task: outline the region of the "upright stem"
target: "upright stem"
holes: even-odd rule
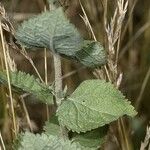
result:
[[[54,64],[55,78],[55,99],[54,103],[55,103],[57,107],[60,106],[61,102],[61,98],[62,98],[60,95],[60,94],[62,91],[62,74],[61,63],[61,59],[59,54],[55,52],[55,48],[54,46],[53,39],[50,39],[50,48],[53,53]],[[54,10],[55,8],[55,7],[51,1],[49,4],[49,8],[50,10]]]
[[[61,98],[62,86],[62,73],[61,64],[61,60],[60,55],[54,52],[53,55],[54,62],[55,76],[55,98],[57,106],[60,106],[62,97]],[[68,134],[66,128],[60,125],[61,135],[64,139],[67,139],[68,138]]]
[[[55,96],[57,105],[58,107],[61,103],[61,99],[60,94],[62,91],[62,75],[61,62],[60,55],[56,53],[53,53],[54,62],[55,76],[55,91],[56,95]]]

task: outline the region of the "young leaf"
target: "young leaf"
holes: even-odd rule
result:
[[[24,22],[18,29],[16,33],[16,36],[17,40],[25,46],[32,48],[37,47],[41,48],[42,47],[47,48],[57,53],[62,54],[68,56],[74,55],[77,50],[81,49],[81,45],[83,41],[83,40],[76,28],[69,22],[64,13],[62,8],[58,8],[50,12],[48,11],[41,14]]]
[[[114,87],[111,83],[106,83],[105,81],[101,80],[89,80],[85,81],[75,90],[71,96],[67,98],[58,109],[57,113],[59,122],[70,130],[78,132],[85,132],[106,125],[104,124],[108,124],[113,121],[124,115],[128,115],[132,117],[136,115],[136,112],[130,102],[125,99],[121,92]]]
[[[71,141],[62,139],[57,137],[57,136],[48,135],[44,134],[39,135],[39,134],[34,135],[34,134],[27,132],[24,134],[23,134],[19,144],[17,144],[19,148],[17,149],[20,150],[95,150],[91,148],[86,148],[82,146],[78,143],[71,143]]]
[[[45,134],[50,135],[54,135],[55,137],[55,135],[59,136],[61,133],[61,132],[58,120],[57,116],[52,116],[54,117],[51,117],[49,121],[47,121],[44,127],[45,133]]]
[[[103,143],[104,143],[107,132],[107,129],[109,128],[105,127],[100,127],[102,128],[98,128],[91,131],[85,132],[87,133],[74,134],[74,136],[72,140],[74,142],[79,142],[80,144],[81,145],[85,147],[98,148],[96,149],[100,148]]]
[[[26,92],[32,94],[37,98],[43,102],[51,104],[52,102],[53,104],[53,100],[52,89],[51,89],[45,85],[41,83],[40,83],[39,79],[35,79],[33,75],[32,76],[23,72],[19,71],[20,72],[10,72],[10,82],[13,87],[19,92],[20,91]],[[0,82],[4,84],[7,84],[7,77],[6,72],[0,72]]]

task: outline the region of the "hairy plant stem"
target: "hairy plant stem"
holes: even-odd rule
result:
[[[54,62],[55,78],[55,102],[58,108],[61,104],[61,102],[62,98],[61,96],[62,90],[62,73],[61,64],[61,60],[60,55],[54,52],[53,55]],[[61,135],[63,138],[63,139],[67,139],[68,138],[68,134],[66,128],[60,125]]]
[[[62,76],[61,64],[61,60],[59,54],[55,53],[53,54],[54,62],[55,76],[55,91],[56,95],[55,96],[57,105],[58,107],[61,103],[61,99],[60,94],[62,91],[62,78],[61,80]]]

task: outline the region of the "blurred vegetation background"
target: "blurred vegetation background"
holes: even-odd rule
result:
[[[133,140],[134,149],[139,149],[142,140],[144,139],[146,131],[150,118],[150,49],[150,0],[129,0],[128,10],[123,26],[121,38],[121,45],[119,59],[119,63],[121,70],[123,73],[123,79],[120,90],[132,101],[132,103],[136,108],[138,112],[138,116],[132,121],[132,125],[134,133],[132,134]],[[109,1],[105,0],[82,0],[82,2],[97,39],[107,48],[107,44],[104,21],[107,17],[108,22],[109,22],[114,12],[116,5],[116,0]],[[23,21],[43,11],[44,11],[45,5],[46,4],[44,0],[1,0],[1,3],[4,5],[6,12],[10,18],[10,20],[16,30],[19,24]],[[70,93],[74,90],[83,80],[96,77],[92,74],[92,69],[84,68],[79,64],[72,62],[68,60],[62,59],[63,63],[63,75],[66,75],[63,80],[64,86],[67,85]],[[76,26],[83,36],[87,39],[93,39],[89,29],[85,24],[84,20],[79,16],[83,14],[80,6],[78,0],[66,0],[65,3],[67,10],[66,12],[72,23]],[[44,104],[40,104],[34,103],[33,98],[27,98],[31,100],[26,101],[28,110],[30,118],[35,124],[36,128],[36,132],[41,132],[43,124],[46,119],[46,112]],[[10,47],[9,49],[11,58],[13,58],[16,64],[18,70],[21,70],[37,76],[32,66],[29,62],[24,56],[14,49]],[[44,50],[35,52],[29,51],[28,52],[43,79],[45,76],[43,68],[44,68]],[[52,62],[53,64],[51,55],[47,52],[48,64],[48,83],[52,83],[54,78],[54,72]],[[6,141],[11,140],[8,129],[9,124],[11,124],[9,120],[5,118],[5,125],[6,131],[3,131]],[[1,107],[7,105],[2,101],[0,99],[0,117],[4,118],[5,107]],[[9,44],[13,40],[10,33],[5,32],[6,39]],[[21,115],[21,110],[17,107],[16,112]],[[107,2],[107,16],[105,15],[106,4]],[[53,110],[50,106],[50,114],[52,114]],[[0,98],[4,96],[1,91]],[[24,123],[21,128],[25,128]],[[20,116],[21,120],[24,117]],[[2,46],[0,43],[0,50]],[[113,149],[113,146],[112,147],[109,149]],[[0,123],[2,126],[2,121]],[[64,0],[62,0],[63,4]]]

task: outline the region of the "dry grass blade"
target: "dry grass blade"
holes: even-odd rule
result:
[[[117,72],[118,72],[117,70],[118,58],[120,46],[121,31],[126,12],[127,12],[128,1],[125,2],[124,0],[120,0],[116,3],[118,4],[113,16],[111,20],[110,25],[109,23],[105,29],[107,34],[108,40],[108,45],[109,53],[108,60],[109,70],[110,68],[111,72],[115,72],[114,73],[112,78],[116,80],[117,76]]]
[[[10,33],[14,35],[14,31],[15,31],[12,24],[11,23],[7,14],[2,4],[0,2],[0,19],[2,22],[2,28],[8,32],[12,32]]]
[[[96,37],[93,30],[88,18],[83,6],[80,0],[79,1],[80,5],[84,15],[84,17],[80,15],[87,26],[89,27],[92,34],[94,40],[97,41]]]
[[[135,108],[138,110],[140,105],[143,94],[145,90],[147,84],[150,77],[150,66],[146,74],[143,82],[141,88],[140,92],[135,104]]]
[[[28,54],[24,48],[23,47],[20,51],[20,52],[30,63],[34,69],[35,71],[42,83],[44,83],[44,81],[41,76],[33,61]]]
[[[149,146],[150,140],[150,127],[147,127],[147,130],[146,135],[144,140],[145,141],[141,143],[141,145],[140,150],[145,150],[146,148],[147,147],[148,147],[148,144],[150,149],[150,145]],[[149,150],[149,149],[148,149],[148,150]]]
[[[92,34],[94,40],[97,41],[97,40],[92,27],[86,13],[84,8],[80,0],[79,1],[80,5],[83,12],[84,16],[82,16],[80,15],[83,20],[85,22],[85,26],[86,24],[89,28]],[[105,71],[109,81],[111,81],[110,76],[108,70],[106,66],[104,66]],[[95,71],[97,72],[96,69]],[[101,70],[101,72],[102,72],[102,71]]]
[[[3,150],[6,150],[4,142],[0,131],[0,139],[2,146]],[[0,150],[1,150],[1,146],[0,145]]]
[[[22,103],[25,114],[27,122],[29,126],[31,132],[33,132],[33,131],[32,127],[31,122],[28,111],[26,107],[26,104],[25,104],[23,96],[20,97]]]
[[[127,1],[123,0],[119,0],[118,2],[117,0],[117,6],[114,12],[114,14],[110,22],[110,24],[106,25],[107,19],[105,18],[107,15],[107,13],[105,9],[104,18],[104,22],[108,43],[107,41],[108,49],[108,70],[105,65],[105,70],[107,75],[110,82],[112,82],[119,88],[120,85],[122,80],[122,73],[119,73],[117,65],[118,65],[118,60],[120,45],[122,28],[124,19],[127,11],[128,4],[128,0]],[[128,135],[126,134],[126,130],[124,124],[123,119],[120,119],[118,122],[119,126],[118,126],[120,134],[122,148],[125,149],[130,149],[130,143],[129,145]],[[92,28],[85,11],[80,1],[80,5],[84,15],[82,18],[87,26],[89,26],[90,29],[94,40],[96,41],[97,40],[94,33]],[[101,77],[103,76],[101,71],[98,69],[96,69],[96,70],[94,73],[97,78]],[[107,5],[107,0],[106,3],[105,5]],[[107,8],[107,6],[104,7]]]
[[[114,14],[110,22],[110,24],[106,25],[105,28],[108,40],[108,65],[111,76],[111,81],[115,84],[117,88],[119,88],[122,81],[122,73],[119,73],[118,64],[118,60],[120,45],[122,29],[123,23],[127,10],[128,4],[128,0],[118,0],[117,2],[117,6],[114,12]],[[125,149],[130,150],[131,148],[127,133],[126,134],[126,130],[123,119],[122,118],[118,120],[118,129],[120,137],[121,145],[122,149]]]
[[[136,40],[148,29],[150,28],[150,21],[149,21],[145,23],[135,34],[126,45],[122,50],[119,55],[119,59],[123,58],[123,57],[125,53]]]
[[[8,50],[8,45],[6,45],[6,55],[9,68],[12,72],[18,71],[17,70],[17,68],[15,62],[10,56],[9,49]]]

